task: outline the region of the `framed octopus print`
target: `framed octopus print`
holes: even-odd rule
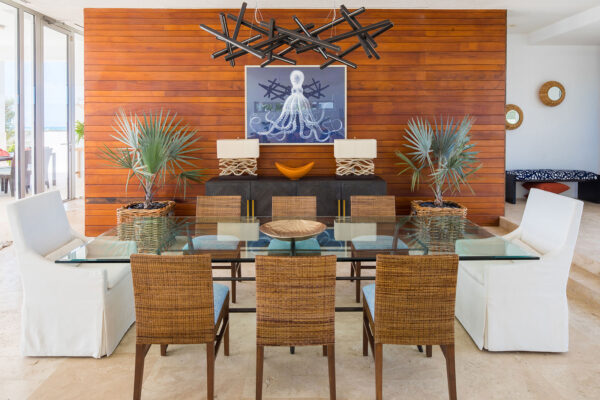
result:
[[[259,143],[267,145],[322,144],[333,144],[334,139],[346,139],[346,66],[331,66],[322,70],[317,66],[280,66],[272,67],[246,66],[246,119],[246,139],[259,139]]]

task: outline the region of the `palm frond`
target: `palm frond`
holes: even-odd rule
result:
[[[453,117],[441,117],[434,120],[433,126],[428,121],[418,117],[409,121],[405,136],[407,152],[396,151],[396,155],[401,159],[399,165],[405,166],[400,175],[412,170],[411,185],[411,191],[419,186],[421,176],[424,169],[428,169],[428,184],[431,188],[437,200],[442,201],[442,196],[446,191],[459,192],[463,184],[473,191],[466,180],[481,167],[476,157],[478,152],[472,150],[475,145],[470,142],[471,138],[469,134],[474,122],[473,118],[467,115],[459,121],[455,122]]]
[[[185,190],[187,182],[202,182],[203,170],[196,169],[194,161],[199,160],[193,153],[199,151],[194,145],[200,140],[196,136],[197,132],[170,111],[144,112],[140,117],[136,114],[127,114],[121,109],[115,116],[115,124],[113,128],[116,133],[113,138],[123,145],[123,148],[111,149],[106,146],[103,150],[103,157],[116,167],[129,170],[126,186],[135,176],[146,195],[146,202],[151,201],[159,186],[165,184],[170,176],[177,180],[177,189],[182,182]]]

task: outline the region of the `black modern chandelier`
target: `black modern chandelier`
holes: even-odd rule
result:
[[[336,62],[341,63],[353,68],[357,68],[356,64],[344,58],[354,51],[362,47],[368,57],[380,59],[380,55],[375,49],[377,45],[375,38],[393,27],[393,22],[386,20],[363,27],[355,17],[366,11],[364,6],[351,12],[343,5],[339,6],[342,17],[316,28],[313,23],[305,24],[295,16],[291,17],[298,27],[295,31],[278,25],[273,18],[269,22],[261,21],[258,25],[243,19],[247,5],[244,1],[238,15],[219,13],[222,32],[213,29],[201,23],[200,28],[226,43],[227,47],[212,54],[212,58],[223,57],[233,67],[237,58],[248,53],[265,60],[259,66],[264,67],[275,61],[281,61],[295,66],[297,61],[289,57],[289,53],[294,52],[300,54],[309,51],[318,52],[326,61],[320,65],[321,70]],[[350,26],[351,30],[325,39],[319,38],[319,34],[345,22]],[[242,25],[258,33],[242,41],[238,40]],[[335,43],[353,37],[358,39],[357,43],[344,50]],[[235,21],[235,27],[231,36],[226,19]]]

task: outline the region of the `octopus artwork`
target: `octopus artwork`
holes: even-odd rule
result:
[[[341,119],[327,116],[325,108],[313,104],[305,95],[303,85],[305,78],[304,73],[298,69],[294,69],[289,75],[291,90],[284,101],[279,114],[272,116],[273,111],[267,111],[263,118],[259,115],[250,116],[249,126],[262,143],[332,143],[333,139],[343,137],[344,124]]]

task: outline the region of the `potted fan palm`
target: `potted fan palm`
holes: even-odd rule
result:
[[[469,133],[475,120],[467,115],[460,121],[454,122],[453,118],[440,119],[439,123],[435,121],[433,127],[429,121],[419,118],[413,119],[408,122],[405,138],[408,143],[404,145],[410,150],[406,153],[396,150],[396,154],[401,160],[399,164],[405,167],[399,174],[412,170],[411,191],[417,188],[423,175],[427,176],[427,182],[433,193],[434,199],[426,201],[416,200],[411,201],[411,215],[458,215],[466,217],[467,209],[458,203],[443,199],[448,190],[452,193],[459,192],[463,184],[473,191],[467,182],[467,178],[478,170],[481,166],[478,162]]]
[[[191,146],[199,140],[194,137],[197,131],[182,123],[176,114],[172,115],[169,111],[164,115],[162,110],[158,113],[145,113],[141,116],[128,114],[121,110],[115,117],[115,130],[117,134],[113,138],[123,144],[124,147],[113,149],[105,145],[103,152],[105,158],[118,168],[128,169],[127,187],[132,179],[136,179],[144,193],[144,201],[131,202],[117,210],[117,223],[128,222],[137,217],[152,217],[172,214],[175,207],[175,201],[156,201],[155,196],[160,187],[165,185],[168,176],[175,178],[177,183],[176,190],[183,185],[184,195],[189,181],[201,182],[203,175],[202,170],[195,168],[193,161],[200,159],[191,154],[198,149]]]

